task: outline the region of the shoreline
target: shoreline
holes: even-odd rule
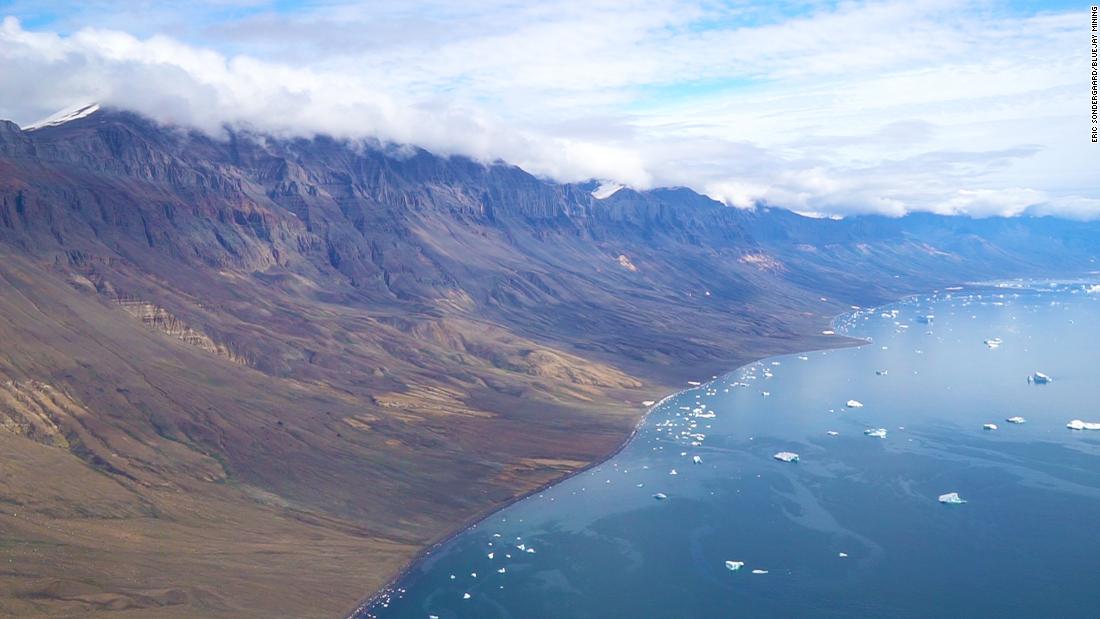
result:
[[[796,352],[767,355],[750,360],[723,372],[715,377],[668,394],[647,408],[630,432],[616,448],[605,456],[561,477],[545,483],[530,491],[516,496],[482,514],[470,518],[452,532],[420,550],[390,579],[381,587],[369,596],[363,599],[349,612],[343,615],[344,619],[357,619],[362,612],[395,590],[396,585],[426,560],[435,551],[467,531],[507,508],[565,481],[607,463],[629,446],[651,414],[668,400],[688,391],[705,386],[724,376],[750,365],[775,356],[793,355],[865,346],[871,342],[858,338],[854,338],[841,331],[836,331],[834,336],[837,342],[835,346],[805,349]],[[996,283],[979,281],[960,283],[921,292],[913,292],[884,303],[870,307],[846,310],[831,317],[825,325],[835,331],[844,318],[860,311],[876,311],[887,306],[923,296],[937,295],[956,290],[946,290],[954,286],[980,290],[1000,290]],[[817,333],[801,335],[807,339],[818,337]]]
[[[369,596],[363,599],[350,611],[343,615],[343,619],[357,619],[363,611],[394,591],[397,584],[428,559],[433,552],[501,511],[567,480],[607,463],[629,446],[651,414],[668,400],[688,391],[702,387],[742,368],[777,355],[773,354],[752,359],[719,374],[715,377],[673,392],[666,395],[649,407],[636,423],[630,432],[614,450],[602,457],[561,477],[545,483],[532,490],[516,496],[484,513],[470,518],[452,532],[420,550],[391,578],[381,587]],[[862,346],[868,342],[837,333],[837,345],[823,348],[813,348],[790,353],[779,353],[783,355],[797,354]],[[853,310],[836,314],[825,324],[832,326],[834,322]],[[807,334],[804,338],[813,338],[817,334]]]
[[[365,610],[394,590],[395,586],[428,558],[434,551],[498,513],[513,505],[548,489],[558,484],[588,471],[609,461],[624,450],[632,441],[651,413],[669,399],[695,387],[687,388],[667,395],[650,406],[635,424],[631,431],[615,449],[607,455],[563,476],[543,484],[527,492],[518,495],[484,513],[470,518],[459,527],[439,540],[430,544],[421,550],[402,567],[400,571],[383,586],[361,602],[351,611],[344,615],[345,619],[355,619]]]

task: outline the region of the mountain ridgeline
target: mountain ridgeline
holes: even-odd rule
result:
[[[216,139],[120,111],[103,110],[29,131],[0,120],[0,455],[8,474],[0,478],[0,527],[11,562],[0,578],[0,615],[73,616],[95,611],[146,617],[332,617],[348,611],[425,547],[489,510],[603,458],[625,440],[650,401],[692,378],[703,378],[761,356],[846,343],[820,334],[837,312],[914,292],[985,278],[1082,274],[1096,268],[1100,225],[1047,218],[979,219],[925,215],[812,220],[778,208],[732,209],[686,189],[620,190],[601,200],[592,196],[596,183],[560,184],[538,179],[513,166],[442,157],[417,149],[234,133]]]

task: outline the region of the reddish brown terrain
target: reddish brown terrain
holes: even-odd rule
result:
[[[214,138],[153,124],[127,112],[103,111],[65,124],[28,131],[0,121],[0,615],[64,617],[339,617],[391,577],[422,548],[499,505],[602,458],[622,443],[645,410],[641,402],[763,355],[841,344],[818,334],[840,310],[954,282],[994,276],[1081,272],[1095,267],[1097,226],[1049,220],[968,220],[927,216],[814,221],[777,209],[737,210],[682,189],[619,193],[596,201],[589,185],[560,185],[532,177],[517,168],[329,139],[287,140],[238,133]]]

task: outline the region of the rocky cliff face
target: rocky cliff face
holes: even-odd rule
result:
[[[760,355],[837,344],[818,334],[830,316],[852,305],[876,303],[907,292],[987,277],[1095,269],[1097,226],[1049,220],[971,220],[918,216],[899,219],[812,220],[779,209],[736,210],[684,189],[616,192],[602,201],[591,196],[594,184],[562,185],[537,179],[514,167],[440,157],[415,149],[237,134],[215,139],[115,111],[100,111],[75,121],[30,131],[0,122],[0,457],[21,473],[0,480],[0,493],[13,508],[0,515],[0,532],[17,543],[0,597],[0,615],[63,615],[123,609],[146,616],[335,616],[380,584],[419,548],[483,511],[597,459],[622,441],[642,411],[641,404],[686,379],[708,376]]]

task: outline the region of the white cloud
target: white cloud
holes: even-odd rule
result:
[[[92,24],[63,35],[25,28],[11,17],[0,26],[0,114],[25,124],[78,101],[94,100],[216,133],[227,123],[289,136],[323,133],[350,138],[372,137],[490,161],[502,159],[557,180],[607,179],[644,189],[659,185],[686,185],[738,207],[763,203],[819,214],[875,212],[899,216],[910,209],[970,215],[1056,213],[1077,217],[1100,217],[1100,194],[1093,181],[1100,150],[1087,142],[1084,97],[1087,73],[1080,47],[1080,14],[1023,14],[990,3],[848,3],[805,11],[786,6],[657,0],[552,0],[531,4],[506,0],[471,5],[421,0],[406,2],[335,2],[290,14],[254,9],[239,17],[193,15],[161,9],[146,26],[103,4],[95,14],[75,12],[56,26]]]

